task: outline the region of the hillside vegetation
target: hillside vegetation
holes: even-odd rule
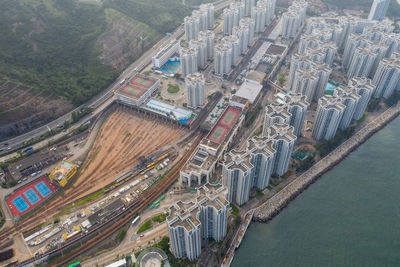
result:
[[[364,11],[369,12],[370,8],[372,4],[373,0],[323,0],[321,1],[327,4],[339,7],[341,9],[349,9],[357,7],[361,7]],[[398,0],[390,0],[390,5],[388,9],[387,16],[394,17],[400,17],[400,6],[397,1]]]
[[[195,5],[209,1],[193,0],[186,0],[186,5],[182,5],[182,0],[103,0],[101,5],[87,4],[74,0],[0,0],[0,81],[9,83],[20,85],[20,88],[29,88],[26,94],[32,96],[43,97],[40,104],[44,106],[52,99],[58,99],[71,104],[69,108],[79,105],[104,89],[116,78],[119,73],[168,32],[172,31],[183,22],[183,17],[189,14]],[[37,125],[53,118],[43,115],[40,108],[32,113],[25,110],[29,103],[21,97],[16,103],[0,109],[0,129],[6,125],[8,132],[21,133],[21,124],[24,124],[23,131],[30,125]],[[58,116],[61,111],[53,112],[53,116]]]

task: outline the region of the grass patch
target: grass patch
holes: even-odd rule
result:
[[[127,231],[125,230],[121,230],[118,236],[120,241],[121,243],[125,237],[127,233]]]
[[[151,228],[152,226],[152,224],[151,220],[146,221],[139,229],[138,228],[137,234],[141,233]]]
[[[86,165],[84,170],[86,170],[95,159],[97,156],[99,152],[100,151],[96,151],[94,155],[90,160],[87,165]]]
[[[368,116],[368,113],[364,113],[362,117],[362,119],[361,117],[358,121],[358,123],[361,123],[365,121]]]
[[[126,139],[130,136],[131,136],[131,133],[130,132],[126,133],[126,134],[123,139],[122,142],[123,143],[124,143]]]
[[[152,218],[152,221],[161,223],[165,221],[167,216],[169,215],[167,214],[162,214],[157,216],[156,216]]]
[[[263,125],[261,125],[257,130],[253,132],[252,137],[257,136],[261,136],[263,129]]]
[[[239,214],[239,210],[235,205],[231,203],[230,205],[232,209],[232,213],[234,216],[238,216]]]
[[[79,201],[74,205],[77,206],[78,206],[83,204],[103,194],[104,192],[104,190],[100,190],[102,191],[97,192],[92,195],[91,195],[84,199]]]
[[[168,93],[174,94],[175,93],[179,92],[180,88],[176,85],[168,84],[168,90],[167,88]]]

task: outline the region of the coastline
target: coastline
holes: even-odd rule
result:
[[[400,104],[396,104],[395,106],[389,108],[372,121],[358,131],[351,137],[339,146],[301,175],[269,199],[264,203],[254,209],[253,221],[265,223],[272,219],[275,216],[310,185],[316,181],[321,176],[342,161],[343,159],[367,140],[374,134],[384,127],[398,116],[400,115]]]

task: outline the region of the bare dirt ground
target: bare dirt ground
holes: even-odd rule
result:
[[[115,180],[115,178],[127,171],[134,168],[138,161],[139,157],[151,154],[177,142],[183,136],[188,133],[187,129],[179,128],[170,124],[146,117],[141,117],[133,113],[129,113],[121,110],[115,110],[104,122],[89,154],[81,169],[81,173],[76,179],[72,186],[68,186],[60,193],[38,210],[31,216],[24,220],[24,224],[18,232],[23,232],[41,223],[45,223],[54,219],[57,215],[59,211],[80,199],[102,188]],[[0,240],[0,244],[7,240]]]
[[[146,118],[142,118],[126,112],[119,110],[111,114],[102,127],[92,149],[89,154],[87,159],[82,167],[83,170],[74,185],[75,188],[90,184],[90,188],[86,187],[85,191],[87,194],[95,191],[114,181],[116,177],[133,168],[138,162],[139,157],[149,155],[180,139],[187,131],[159,121]]]

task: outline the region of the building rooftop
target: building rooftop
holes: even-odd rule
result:
[[[193,48],[187,47],[182,47],[180,48],[180,52],[179,52],[181,57],[183,57],[189,55],[197,55],[197,50]]]
[[[273,147],[273,141],[266,137],[253,136],[252,138],[247,141],[248,143],[247,149],[253,154],[263,154],[267,157],[269,157],[276,153],[276,151]]]
[[[204,82],[204,77],[202,73],[197,72],[195,73],[190,74],[185,77],[185,82],[191,84],[196,84],[200,82]]]
[[[254,70],[250,70],[247,75],[246,78],[246,79],[251,80],[257,82],[262,85],[264,80],[266,76],[266,73]]]
[[[358,89],[364,88],[368,90],[374,90],[375,87],[374,86],[372,83],[371,79],[358,77],[356,77],[349,80],[348,86]]]
[[[206,46],[206,44],[204,40],[200,39],[197,40],[193,39],[189,41],[189,47],[191,48],[195,48],[199,46]]]
[[[298,68],[296,71],[296,77],[299,77],[303,79],[315,80],[316,82],[318,79],[318,78],[317,74],[309,70]]]
[[[206,31],[200,31],[199,33],[199,37],[200,39],[204,38],[208,38],[212,37],[213,38],[215,37],[215,33],[213,31],[209,30],[204,30]]]
[[[268,135],[269,139],[276,141],[279,140],[283,140],[287,142],[293,142],[298,138],[293,134],[294,129],[293,127],[287,124],[273,124],[275,125],[271,125],[268,130]]]
[[[158,80],[149,76],[141,75],[142,74],[138,74],[134,76],[129,80],[129,81],[122,85],[120,89],[117,92],[117,94],[130,98],[134,99],[138,99],[155,84],[159,81]]]
[[[191,173],[201,173],[202,170],[208,170],[211,168],[213,164],[216,160],[215,153],[214,155],[208,151],[206,147],[202,147],[201,144],[192,155],[190,159],[189,159],[181,170],[182,173],[190,174]],[[217,143],[218,147],[220,146]],[[216,143],[211,142],[214,144]]]
[[[285,120],[290,118],[291,117],[291,113],[289,112],[286,104],[281,104],[277,102],[273,102],[268,105],[267,105],[265,109],[266,115],[267,115],[272,118],[279,117],[283,118]]]
[[[243,17],[241,20],[240,18],[239,25],[246,24],[255,24],[255,23],[254,19],[253,19],[249,17]]]
[[[245,80],[239,89],[239,90],[234,94],[238,96],[249,100],[251,104],[254,102],[260,92],[262,88],[262,85],[259,83],[251,80],[245,79]]]
[[[186,16],[184,19],[184,23],[191,23],[195,22],[199,23],[200,22],[199,17],[195,16]]]
[[[225,52],[231,50],[231,46],[230,46],[227,44],[218,43],[220,44],[216,44],[215,47],[215,51],[218,52]]]
[[[237,36],[233,35],[228,35],[230,36],[226,36],[222,38],[222,43],[232,44],[235,43],[239,43],[239,38]]]
[[[180,200],[170,207],[169,214],[167,217],[167,222],[170,227],[184,227],[188,231],[196,229],[200,224],[200,212],[199,208],[196,203],[192,202],[185,203]]]
[[[292,92],[286,95],[280,94],[278,94],[276,95],[276,99],[281,99],[285,103],[290,106],[298,106],[301,108],[307,107],[309,104],[306,100],[306,96],[299,93],[292,93]]]
[[[342,100],[338,97],[333,95],[324,95],[319,99],[318,104],[322,106],[325,109],[335,109],[340,111],[345,109],[345,105],[342,104]]]
[[[221,184],[212,184],[206,183],[206,184],[198,188],[197,189],[197,195],[196,200],[199,205],[204,207],[209,206],[211,206],[218,210],[225,208],[229,205],[229,202],[226,197],[227,193],[227,189]]]
[[[160,49],[154,57],[154,58],[158,59],[162,57],[166,52],[178,44],[179,44],[179,41],[175,39],[176,40],[172,40],[167,46],[164,46],[164,47]]]
[[[243,172],[250,171],[253,167],[253,166],[250,161],[251,159],[250,154],[246,151],[239,151],[231,150],[230,152],[225,154],[224,158],[225,160],[224,165],[225,165],[227,169],[239,169]]]
[[[246,105],[248,103],[248,99],[246,99],[242,97],[235,95],[234,94],[231,98],[232,101],[239,103],[243,105]]]
[[[183,108],[179,107],[176,107],[167,103],[159,101],[154,99],[150,99],[146,104],[145,107],[150,109],[151,110],[159,113],[165,116],[171,117],[177,120],[184,120],[193,117],[194,114],[188,109]]]
[[[357,92],[357,91],[355,88],[346,86],[338,86],[334,92],[334,94],[335,94],[343,100],[348,99],[356,101],[361,97]]]

